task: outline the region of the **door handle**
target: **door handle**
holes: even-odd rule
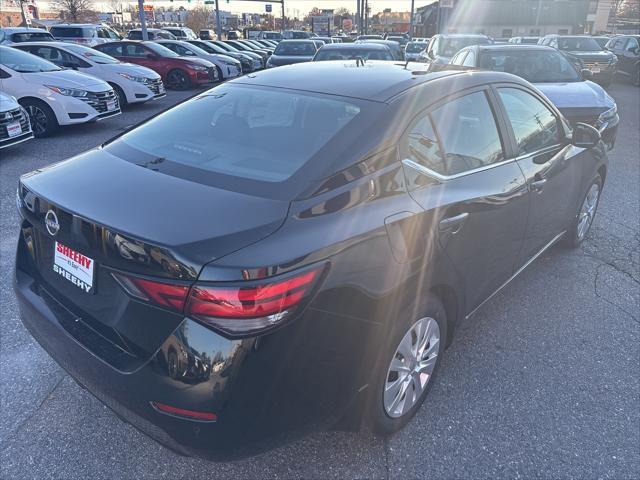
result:
[[[442,219],[439,223],[439,229],[441,233],[448,233],[454,235],[458,233],[469,216],[469,213],[465,212],[460,214]]]
[[[535,180],[530,184],[531,190],[536,192],[540,192],[543,190],[545,183],[546,185],[547,179],[545,178],[540,178]]]

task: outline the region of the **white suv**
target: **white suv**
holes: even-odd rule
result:
[[[146,67],[123,62],[100,51],[91,48],[76,44],[61,42],[34,42],[14,46],[51,62],[62,68],[68,68],[92,75],[110,84],[118,96],[121,109],[129,103],[140,103],[166,96],[166,91],[159,74]]]
[[[50,27],[50,33],[58,40],[86,45],[92,47],[101,44],[121,40],[121,36],[116,32],[110,28],[104,25],[94,24],[58,24]]]
[[[19,103],[28,112],[35,137],[46,136],[54,132],[58,126],[91,122],[121,114],[118,98],[113,89],[107,83],[92,76],[71,70],[64,70],[54,64],[32,54],[10,47],[0,46],[0,90],[16,97]]]

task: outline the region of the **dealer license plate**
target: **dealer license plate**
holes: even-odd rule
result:
[[[86,293],[93,293],[94,271],[94,260],[81,253],[56,241],[55,243],[53,271]]]
[[[8,124],[7,127],[8,136],[10,137],[14,137],[19,135],[22,134],[22,130],[21,126],[19,122],[13,122],[15,123]]]
[[[112,111],[116,109],[116,104],[115,100],[108,100],[107,103],[107,109],[108,111]]]

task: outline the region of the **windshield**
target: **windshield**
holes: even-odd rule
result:
[[[178,57],[179,55],[165,47],[159,44],[151,42],[145,42],[144,45],[155,53],[163,57]]]
[[[306,42],[281,42],[275,50],[273,55],[288,56],[311,56],[315,55],[317,49],[314,43]]]
[[[221,42],[215,42],[214,45],[216,45],[220,48],[224,50],[225,51],[237,52],[241,51],[228,44]]]
[[[427,47],[427,43],[417,42],[411,42],[407,44],[406,48],[406,52],[411,53],[418,53],[422,51]]]
[[[75,37],[79,38],[84,37],[90,37],[91,33],[90,29],[84,29],[80,27],[52,27],[50,31],[54,37],[65,38],[71,38]]]
[[[590,37],[570,37],[566,38],[562,37],[557,38],[558,45],[558,49],[562,50],[571,51],[597,51],[602,50],[601,46],[594,39]]]
[[[252,88],[224,85],[159,116],[124,135],[111,144],[116,148],[122,143],[154,158],[153,168],[169,173],[185,168],[201,175],[225,175],[263,182],[282,182],[290,177],[360,113],[360,107],[352,103],[324,96],[302,94],[276,89]]]
[[[24,73],[47,72],[59,71],[62,69],[54,64],[39,57],[23,51],[8,47],[0,47],[0,63],[17,72]]]
[[[436,55],[447,57],[452,57],[461,49],[468,46],[475,45],[488,44],[489,42],[487,38],[483,37],[455,37],[445,38],[447,37],[439,39]]]
[[[350,60],[358,58],[366,60],[386,60],[391,61],[395,59],[389,50],[385,49],[362,49],[345,47],[338,49],[333,48],[329,49],[320,49],[314,58],[314,61],[343,60]]]
[[[53,36],[48,32],[35,32],[33,33],[16,33],[11,36],[11,40],[16,43],[28,42],[43,41],[51,41],[55,40]]]
[[[570,82],[580,81],[581,77],[575,69],[562,54],[555,51],[530,51],[515,51],[495,51],[483,52],[480,56],[479,67],[482,69],[505,72],[517,75],[533,83]]]
[[[65,44],[65,48],[69,50],[98,64],[114,64],[121,63],[120,61],[104,53],[91,48],[75,44],[68,43],[70,44]]]
[[[609,37],[597,37],[593,39],[597,42],[601,49],[605,50],[605,45],[607,44],[610,39]]]

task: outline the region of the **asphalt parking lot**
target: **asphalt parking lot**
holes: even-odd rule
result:
[[[458,329],[429,397],[416,417],[401,433],[387,439],[349,432],[322,432],[254,458],[230,463],[214,463],[177,456],[124,423],[65,374],[32,339],[20,323],[11,285],[18,220],[14,198],[18,175],[61,160],[95,146],[125,128],[193,94],[170,92],[165,99],[128,109],[123,115],[100,123],[64,129],[52,138],[30,141],[0,153],[0,287],[2,318],[0,344],[0,461],[2,478],[154,478],[459,478],[640,478],[640,180],[640,90],[623,80],[608,89],[619,105],[621,124],[599,212],[589,238],[579,251],[552,249]]]

